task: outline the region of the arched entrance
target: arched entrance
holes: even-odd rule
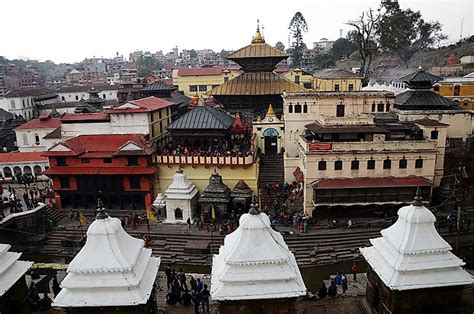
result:
[[[278,153],[278,138],[279,134],[278,131],[273,128],[268,128],[263,132],[264,142],[264,153],[267,155],[274,155]]]
[[[40,175],[41,175],[42,171],[41,166],[37,165],[35,165],[33,169],[34,171],[34,173],[36,177]]]
[[[3,174],[5,178],[11,178],[12,176],[12,171],[10,167],[4,167],[3,170]]]
[[[183,218],[183,212],[180,208],[176,208],[175,211],[175,219],[178,220],[182,220]]]
[[[16,166],[13,169],[13,171],[16,178],[17,176],[17,178],[21,176],[22,175],[22,171],[20,167]]]
[[[28,176],[32,176],[32,170],[30,166],[25,166],[23,169],[23,171],[24,175]]]

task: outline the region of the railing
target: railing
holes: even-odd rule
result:
[[[337,125],[341,124],[341,119],[343,119],[344,123],[344,125],[372,125],[374,124],[373,117],[367,114],[361,114],[359,115],[349,116],[342,118],[341,117],[327,116],[321,115],[321,122],[325,125]]]
[[[336,152],[359,151],[369,152],[386,151],[424,151],[422,150],[432,151],[437,149],[437,142],[434,140],[424,139],[426,140],[413,140],[391,141],[373,141],[351,142],[307,142],[301,135],[298,142],[304,150],[311,153]]]

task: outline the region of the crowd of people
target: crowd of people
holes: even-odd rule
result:
[[[10,214],[21,212],[24,210],[23,207],[26,206],[26,210],[30,210],[38,206],[39,202],[47,203],[46,202],[48,190],[43,190],[36,188],[30,188],[28,183],[25,187],[22,197],[23,201],[17,196],[18,192],[15,188],[9,185],[7,189],[8,189],[8,193],[4,193],[2,197],[2,206],[8,208],[9,206],[9,213],[5,214],[2,209],[0,211],[0,219],[2,219],[6,216]]]
[[[28,288],[27,299],[31,306],[31,311],[49,311],[52,307],[52,300],[49,296],[47,292],[41,293],[38,290],[34,281],[33,280]],[[55,298],[61,289],[56,276],[54,276],[52,280],[52,291]],[[31,271],[31,279],[37,279],[39,276],[34,273],[34,271]]]
[[[195,313],[210,313],[210,292],[207,285],[202,282],[200,278],[194,278],[193,276],[189,276],[189,282],[185,272],[181,269],[177,272],[168,265],[165,270],[167,285],[166,303],[170,305],[175,305],[179,303],[185,306],[194,306]]]
[[[158,155],[173,156],[194,156],[217,157],[241,157],[254,155],[250,148],[250,139],[246,136],[243,138],[238,138],[230,140],[214,141],[211,143],[205,143],[203,144],[199,143],[192,145],[170,143],[161,148],[159,146],[156,151]]]

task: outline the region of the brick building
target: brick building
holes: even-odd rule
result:
[[[95,208],[97,197],[101,197],[106,207],[110,209],[135,209],[140,210],[150,207],[154,198],[153,181],[158,168],[153,161],[153,151],[144,140],[142,134],[109,134],[105,135],[81,135],[57,144],[50,148],[45,154],[49,158],[50,168],[43,173],[53,180],[56,202],[58,208]]]

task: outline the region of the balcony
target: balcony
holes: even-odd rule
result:
[[[361,115],[347,116],[343,117],[327,116],[321,115],[320,121],[319,122],[323,125],[340,125],[342,120],[345,126],[346,125],[374,125],[374,121],[373,116],[371,116],[367,114],[359,114]]]
[[[229,157],[223,156],[216,157],[210,156],[184,156],[162,155],[156,157],[158,164],[165,164],[170,165],[174,164],[185,165],[190,165],[193,167],[201,166],[208,167],[220,167],[224,166],[239,167],[245,167],[250,166],[256,162],[257,158],[255,154],[247,156],[236,157],[228,156]]]
[[[299,144],[306,154],[314,154],[342,152],[346,152],[350,151],[355,152],[407,152],[436,151],[437,149],[437,141],[428,139],[422,140],[411,140],[389,141],[377,141],[345,142],[307,142],[303,136],[300,136],[299,140]]]

